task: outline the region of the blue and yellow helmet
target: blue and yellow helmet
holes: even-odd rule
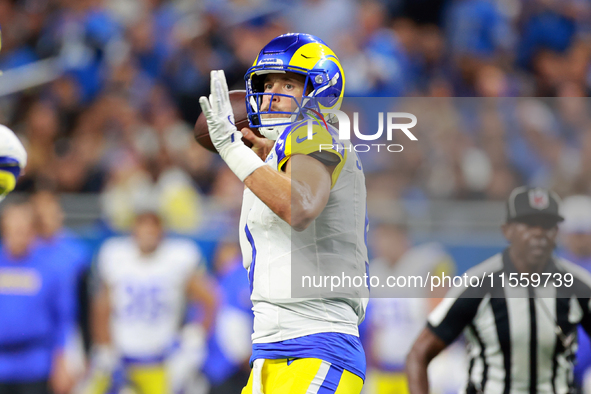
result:
[[[15,135],[9,128],[3,125],[0,125],[0,201],[11,191],[13,190],[16,184],[16,181],[26,165],[27,159],[27,154],[19,139]]]
[[[343,69],[335,53],[321,40],[313,35],[297,33],[289,33],[277,37],[271,41],[261,50],[254,63],[245,74],[247,108],[250,125],[254,127],[262,127],[261,115],[271,113],[271,111],[261,111],[262,96],[267,95],[275,95],[286,96],[294,101],[293,112],[285,114],[286,118],[277,118],[275,124],[270,124],[267,118],[264,126],[278,126],[290,124],[306,109],[315,110],[319,112],[323,109],[339,109],[343,99],[345,80]],[[264,93],[264,82],[266,74],[273,73],[284,73],[291,72],[305,76],[304,89],[304,97],[300,100],[293,97],[277,93]]]

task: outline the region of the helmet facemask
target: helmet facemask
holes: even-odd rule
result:
[[[258,127],[263,135],[271,139],[277,139],[287,126],[308,116],[325,118],[321,113],[323,109],[339,110],[343,97],[345,82],[343,70],[338,59],[332,50],[320,39],[312,35],[299,33],[289,33],[277,37],[269,42],[260,52],[253,65],[245,75],[247,95],[246,101],[249,123],[252,127]],[[277,74],[294,73],[305,77],[304,84],[304,91],[301,98],[278,93],[265,92],[264,86],[265,78],[270,73]],[[289,112],[282,104],[281,108],[284,112],[262,110],[263,99],[266,95],[270,95],[269,100],[273,103],[273,97],[281,96],[281,101],[288,99],[292,104]]]
[[[305,118],[309,112],[321,114],[321,106],[316,96],[331,86],[327,73],[321,70],[304,70],[305,73],[293,67],[286,67],[279,70],[271,70],[267,69],[259,71],[252,67],[252,72],[247,73],[247,94],[246,98],[249,117],[249,122],[252,127],[258,127],[260,132],[268,139],[276,140],[286,127],[296,121]],[[264,83],[266,75],[272,73],[286,73],[289,72],[305,76],[304,85],[304,95],[300,98],[285,94],[264,92]],[[291,111],[282,111],[270,110],[271,104],[267,110],[262,110],[263,97],[269,96],[269,103],[273,103],[273,98],[277,96],[291,101]],[[322,102],[326,101],[328,97],[323,97]],[[313,80],[320,83],[314,84]],[[337,96],[332,101],[338,100]],[[329,83],[321,83],[325,80]]]

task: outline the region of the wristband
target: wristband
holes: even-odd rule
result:
[[[235,132],[234,137],[238,141],[225,145],[219,153],[222,158],[241,181],[244,182],[245,178],[249,176],[253,172],[260,167],[264,166],[265,164],[255,152],[242,143],[240,139],[243,135],[239,132]]]

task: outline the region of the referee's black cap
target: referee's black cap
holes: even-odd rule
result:
[[[564,220],[559,211],[560,203],[560,199],[556,193],[548,189],[537,187],[534,188],[525,186],[521,186],[514,189],[511,193],[507,201],[507,222],[526,222],[530,219],[538,217],[542,217],[546,219],[557,223]]]

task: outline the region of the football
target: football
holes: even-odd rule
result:
[[[240,130],[245,127],[250,128],[258,137],[262,137],[257,128],[250,127],[249,124],[247,115],[245,98],[246,96],[246,91],[242,90],[234,90],[229,92],[230,99],[233,110],[236,128]],[[210,138],[205,116],[201,113],[196,122],[194,128],[194,136],[197,142],[202,146],[212,152],[217,153],[217,151],[213,145]],[[249,148],[253,145],[244,138],[241,139]]]

